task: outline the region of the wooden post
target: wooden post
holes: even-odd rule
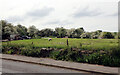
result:
[[[32,43],[33,45],[33,42]]]
[[[67,40],[67,46],[69,46],[68,39]]]

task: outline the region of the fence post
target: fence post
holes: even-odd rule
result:
[[[67,40],[67,46],[69,46],[68,39]]]
[[[33,42],[32,43],[33,45]]]

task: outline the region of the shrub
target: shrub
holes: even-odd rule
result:
[[[109,66],[120,67],[120,58],[108,56],[109,55],[105,55],[102,60],[102,65]]]
[[[65,47],[61,46],[50,46],[52,45],[44,46],[36,46],[34,42],[34,44],[31,44],[31,42],[28,44],[14,44],[16,43],[8,44],[3,44],[2,48],[2,52],[4,53],[11,54],[19,54],[27,56],[38,57],[48,57],[58,60],[63,60],[70,61],[81,62],[85,63],[96,64],[110,66],[120,66],[120,51],[117,45],[110,45],[110,47],[107,47],[101,46],[101,44],[94,46],[89,46],[92,44],[87,44],[87,45],[81,42],[82,43],[78,43],[81,45],[77,45],[81,48],[80,49],[76,48],[76,46],[74,45],[70,46],[72,45]],[[53,50],[49,50],[50,48],[50,47],[54,48]],[[44,47],[45,47],[45,49],[41,49]],[[114,44],[114,42],[110,42]]]
[[[86,62],[93,64],[98,64],[100,60],[100,54],[96,53],[94,53],[90,55],[85,57],[86,58],[84,58]]]
[[[13,54],[14,52],[14,50],[10,50],[5,53],[9,54]]]
[[[52,51],[50,54],[50,57],[57,60],[58,56],[60,52],[61,51],[54,50],[56,51]]]
[[[116,57],[120,58],[120,51],[119,47],[116,47],[116,49],[112,50],[111,55]]]
[[[84,58],[82,62],[84,62],[92,64],[97,64],[107,66],[114,66],[119,67],[120,65],[120,58],[116,57],[113,57],[107,54],[94,53],[88,56],[84,56]]]

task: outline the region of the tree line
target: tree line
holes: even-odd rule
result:
[[[62,27],[59,27],[55,28],[55,30],[48,28],[40,30],[38,29],[33,25],[28,28],[27,28],[24,26],[20,24],[19,24],[16,26],[15,26],[11,23],[9,23],[5,20],[1,20],[0,23],[0,27],[2,27],[2,29],[0,29],[0,31],[2,34],[2,39],[8,39],[10,36],[11,35],[27,36],[28,36],[32,38],[36,38],[47,37],[53,37],[62,38],[66,37],[71,38],[80,38],[95,39],[116,39],[120,38],[118,36],[118,32],[103,32],[102,30],[98,30],[93,32],[86,32],[83,27],[77,28],[78,29],[73,28],[69,29],[66,29]]]

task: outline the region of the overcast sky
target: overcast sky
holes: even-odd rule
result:
[[[118,31],[118,1],[120,0],[0,0],[0,20],[6,20],[9,22],[14,24],[15,25],[20,24],[25,26],[28,27],[32,25],[35,25],[38,29],[51,28],[53,29],[57,27],[63,27],[68,29],[73,28],[77,28],[82,27],[87,31],[103,30],[104,31]]]

